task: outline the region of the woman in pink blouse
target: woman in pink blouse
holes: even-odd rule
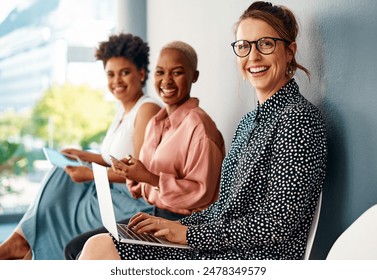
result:
[[[179,41],[174,41],[163,47],[157,62],[155,73],[155,88],[159,96],[166,106],[150,121],[146,129],[145,141],[141,150],[139,159],[123,159],[123,163],[114,163],[113,168],[116,173],[126,178],[130,192],[135,198],[142,197],[149,203],[156,206],[156,211],[162,210],[184,215],[188,215],[206,208],[213,202],[217,200],[221,165],[225,152],[223,139],[215,124],[205,111],[199,107],[199,100],[190,96],[191,85],[197,81],[199,74],[197,67],[197,56],[195,50],[186,43]]]
[[[125,177],[129,189],[134,198],[142,197],[149,203],[155,206],[153,215],[171,220],[177,220],[206,208],[218,199],[221,166],[225,153],[224,141],[214,122],[205,111],[200,108],[198,99],[190,97],[191,85],[197,81],[199,74],[197,67],[197,56],[195,50],[188,44],[178,41],[174,41],[164,46],[160,53],[154,74],[156,91],[165,105],[150,121],[146,129],[144,142],[139,155],[139,160],[131,157],[122,159],[122,162],[113,162],[113,170],[119,175]],[[81,235],[72,240],[65,248],[65,259],[76,259],[87,239],[99,233],[107,232],[104,227]],[[128,220],[118,221],[127,225]]]

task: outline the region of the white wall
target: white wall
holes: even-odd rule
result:
[[[200,76],[198,82],[193,85],[191,95],[200,98],[200,105],[215,121],[223,135],[228,149],[236,126],[241,116],[255,106],[255,99],[251,88],[243,82],[238,73],[235,56],[230,45],[233,40],[233,24],[239,16],[241,10],[247,6],[248,1],[210,1],[192,0],[188,1],[182,0],[147,1],[147,37],[151,47],[151,73],[153,71],[160,47],[173,40],[182,40],[192,45],[196,50],[198,54]],[[148,85],[148,93],[154,92],[151,78]],[[239,6],[234,4],[240,2]]]
[[[147,37],[151,47],[151,73],[153,70],[159,50],[165,43],[174,40],[182,40],[192,45],[198,53],[199,61],[200,78],[192,90],[192,96],[200,98],[202,108],[206,110],[215,121],[223,134],[228,149],[235,128],[241,116],[255,107],[256,99],[253,90],[250,85],[242,80],[236,65],[236,58],[230,45],[234,40],[233,26],[241,14],[253,1],[247,0],[189,0],[153,0],[147,2]],[[278,3],[289,7],[295,12],[302,31],[298,40],[298,59],[311,70],[312,74],[310,84],[307,77],[303,73],[298,73],[296,78],[304,95],[316,105],[321,106],[324,91],[318,91],[318,86],[322,87],[319,72],[322,66],[321,61],[322,41],[318,39],[318,26],[314,24],[316,19],[312,11],[318,9],[318,4],[308,3],[304,1],[285,0]],[[154,95],[154,90],[151,78],[148,84],[148,93]]]

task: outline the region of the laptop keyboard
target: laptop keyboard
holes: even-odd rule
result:
[[[158,239],[151,234],[143,234],[145,233],[139,234],[137,233],[132,230],[125,225],[120,224],[116,224],[118,229],[124,236],[125,237],[130,239],[143,241],[155,243],[161,243]]]

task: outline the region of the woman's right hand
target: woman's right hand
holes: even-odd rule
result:
[[[112,168],[116,174],[125,178],[129,180],[133,181],[131,185],[129,182],[129,189],[131,194],[134,198],[138,198],[142,196],[141,186],[137,183],[142,182],[147,183],[153,186],[158,186],[159,182],[159,176],[152,173],[147,169],[141,161],[133,158],[128,157],[123,159],[120,161],[113,161]]]
[[[119,160],[112,158],[111,157],[112,165],[112,170],[118,175],[123,177],[127,179],[128,168],[129,162],[132,158],[130,155],[129,156],[120,160]]]
[[[168,241],[179,244],[187,244],[186,236],[188,227],[183,225],[177,221],[173,221],[151,215],[143,212],[139,212],[130,219],[128,226],[138,233],[151,233],[158,237],[165,237]]]
[[[132,158],[125,158],[120,161],[114,162],[112,166],[115,173],[126,178],[127,179],[132,180],[138,182],[144,182],[152,185],[157,186],[160,178],[156,175],[150,172],[140,160]]]

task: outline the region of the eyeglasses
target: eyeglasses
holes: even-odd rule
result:
[[[230,44],[233,48],[234,53],[239,57],[245,57],[249,55],[251,51],[252,47],[252,43],[256,45],[256,49],[262,54],[267,55],[273,53],[276,47],[276,41],[282,41],[288,44],[290,44],[290,42],[284,39],[278,38],[267,37],[263,37],[255,41],[239,40],[238,40]]]

